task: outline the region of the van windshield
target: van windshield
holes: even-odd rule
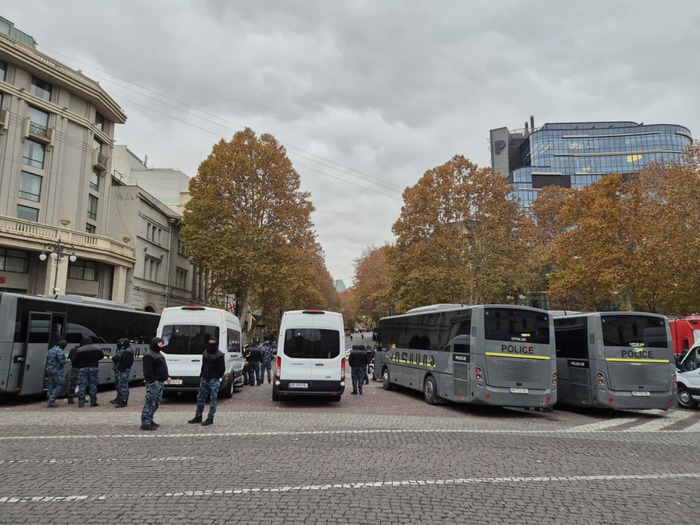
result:
[[[293,358],[310,359],[330,359],[338,357],[340,353],[340,340],[338,330],[314,329],[289,329],[285,331],[284,348],[284,354],[289,357]]]
[[[164,325],[161,337],[164,341],[163,351],[167,354],[192,355],[201,355],[204,351],[209,338],[213,336],[219,341],[220,339],[219,328],[214,326],[202,325]]]

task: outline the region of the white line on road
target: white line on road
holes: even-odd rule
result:
[[[605,429],[632,422],[638,419],[628,418],[613,420],[608,420],[580,426],[554,430],[507,430],[463,429],[382,429],[346,430],[290,431],[247,432],[213,432],[175,433],[155,432],[128,434],[108,434],[104,435],[90,434],[81,435],[77,434],[61,435],[13,436],[0,436],[1,441],[95,439],[99,440],[133,438],[140,439],[192,438],[210,437],[248,437],[325,435],[408,434],[422,433],[427,434],[487,434],[510,435],[548,435],[566,433],[613,432]],[[687,429],[671,431],[664,431],[664,434],[684,433],[689,431],[700,432],[700,425],[696,424]],[[643,425],[636,431],[645,431]],[[689,430],[696,427],[698,430]]]
[[[567,483],[621,481],[644,481],[690,479],[700,479],[700,473],[673,474],[606,475],[578,476],[548,476],[484,478],[468,478],[425,480],[411,480],[341,483],[332,484],[224,489],[193,490],[178,492],[111,494],[76,495],[62,496],[0,496],[0,505],[32,503],[52,503],[86,501],[99,501],[129,498],[171,498],[204,497],[220,495],[232,495],[258,493],[283,493],[309,491],[320,491],[393,487],[413,487],[445,485],[492,484],[553,483]]]

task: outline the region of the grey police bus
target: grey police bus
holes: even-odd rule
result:
[[[461,403],[514,407],[551,408],[557,400],[557,380],[553,324],[550,314],[544,310],[524,306],[508,305],[480,305],[439,304],[412,309],[405,314],[380,319],[377,332],[379,348],[375,355],[375,374],[381,378],[384,388],[390,389],[396,386],[422,391],[426,402],[432,404],[445,400]]]
[[[586,406],[619,409],[669,409],[677,403],[677,389],[675,363],[669,323],[665,316],[642,312],[608,312],[578,313],[571,315],[555,315],[554,320],[556,343],[557,368],[559,381],[558,403],[571,406]]]

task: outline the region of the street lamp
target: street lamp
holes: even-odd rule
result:
[[[71,262],[75,262],[77,259],[74,246],[66,243],[62,243],[60,237],[54,244],[45,244],[42,252],[39,256],[41,261],[45,261],[50,256],[55,262],[54,286],[53,291],[54,295],[58,295],[59,290],[57,287],[58,273],[59,267],[64,257],[67,256]]]

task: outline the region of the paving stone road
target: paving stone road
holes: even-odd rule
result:
[[[273,403],[270,385],[238,388],[231,400],[221,400],[214,426],[187,425],[194,412],[194,394],[164,400],[154,419],[162,425],[156,433],[139,430],[144,387],[133,387],[129,407],[115,410],[107,401],[115,395],[111,389],[98,393],[99,407],[80,409],[61,400],[59,409],[48,409],[40,398],[0,401],[0,524],[78,523],[165,523],[376,524],[418,523],[551,524],[573,523],[700,524],[697,488],[700,481],[700,411],[533,411],[453,405],[428,406],[416,392],[383,390],[378,382],[372,382],[361,396],[344,395],[340,403],[313,400]]]

